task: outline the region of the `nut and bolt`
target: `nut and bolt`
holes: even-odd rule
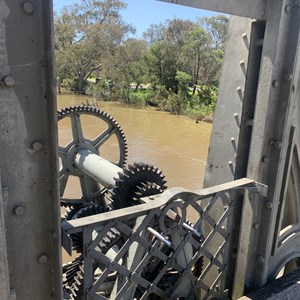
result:
[[[25,212],[25,207],[21,205],[19,205],[15,207],[14,210],[14,214],[18,216],[20,216],[24,214]]]
[[[13,87],[15,85],[15,81],[14,77],[13,77],[9,75],[5,76],[0,82],[0,87]]]
[[[279,149],[280,149],[282,145],[280,141],[270,141],[270,143],[274,148]]]
[[[41,254],[38,258],[39,263],[43,264],[47,262],[48,260],[48,256],[47,255],[43,253],[44,254]]]
[[[287,74],[285,74],[284,79],[287,83],[288,82],[292,80],[293,76],[289,73]]]
[[[41,151],[43,147],[42,143],[39,141],[34,141],[31,146],[32,149],[37,152],[37,151]]]
[[[23,5],[23,9],[25,13],[29,15],[33,14],[34,10],[34,7],[32,3],[30,2],[24,2]]]
[[[265,204],[265,208],[270,209],[273,207],[273,203],[269,201],[268,200]]]
[[[263,156],[262,158],[262,162],[267,163],[269,163],[271,160],[272,159],[266,156]]]
[[[257,258],[257,262],[261,264],[262,264],[266,261],[265,260],[263,256],[258,256]]]

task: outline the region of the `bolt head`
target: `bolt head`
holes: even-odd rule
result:
[[[38,258],[39,263],[43,264],[47,262],[48,260],[48,258],[46,254],[41,254]]]
[[[272,202],[268,201],[265,203],[265,208],[270,209],[274,206],[273,205]]]
[[[9,75],[4,78],[4,82],[5,86],[9,87],[13,87],[15,84],[15,79],[11,76]]]
[[[277,80],[273,80],[272,83],[273,88],[274,87],[278,87],[279,86],[279,82]]]
[[[292,76],[292,75],[288,73],[288,74],[285,75],[284,78],[286,82],[287,82],[291,81],[293,77]]]
[[[261,264],[263,264],[265,260],[263,256],[258,256],[257,258],[257,262]]]
[[[253,226],[254,229],[258,229],[259,228],[259,224],[258,223],[254,223]]]
[[[19,205],[15,207],[14,210],[15,215],[20,216],[24,214],[25,212],[25,207],[21,205]]]
[[[25,13],[31,15],[29,14],[33,14],[34,10],[34,7],[32,3],[30,2],[24,2],[23,7],[23,9]]]
[[[41,142],[37,141],[36,141],[34,142],[33,142],[31,146],[34,151],[38,151],[42,150],[43,146]]]

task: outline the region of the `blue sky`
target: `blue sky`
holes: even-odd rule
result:
[[[183,19],[188,19],[193,21],[200,17],[209,16],[215,15],[216,13],[211,12],[178,5],[167,3],[162,2],[154,0],[124,0],[127,4],[127,9],[122,11],[123,20],[132,25],[136,28],[136,33],[137,37],[141,37],[143,32],[152,24],[157,24],[161,22],[165,22],[167,19],[171,19],[175,17]],[[53,0],[55,10],[60,10],[63,6],[71,4],[75,2],[79,2],[81,0]]]

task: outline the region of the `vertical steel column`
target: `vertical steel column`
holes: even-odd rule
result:
[[[272,250],[277,218],[277,212],[279,205],[285,166],[287,149],[289,145],[289,131],[287,127],[289,111],[294,97],[295,87],[293,77],[299,78],[299,74],[295,74],[295,67],[297,63],[297,52],[299,39],[300,11],[298,1],[288,0],[282,2],[270,1],[269,15],[267,20],[262,57],[260,77],[259,81],[249,160],[248,165],[247,177],[251,178],[268,185],[269,189],[267,200],[257,197],[246,198],[248,208],[252,210],[254,217],[250,225],[257,224],[251,234],[248,261],[245,273],[247,287],[251,290],[267,282],[271,270],[269,262],[273,255]],[[243,227],[240,235],[244,236],[244,231],[248,226]]]
[[[40,299],[62,299],[61,282],[61,262],[59,208],[57,156],[56,113],[56,103],[54,89],[53,62],[52,13],[52,1],[33,0],[29,1],[9,0],[0,0],[0,155],[0,167],[2,171],[2,184],[8,192],[8,200],[4,210],[8,256],[8,263],[10,286],[15,292],[17,299],[27,300]]]

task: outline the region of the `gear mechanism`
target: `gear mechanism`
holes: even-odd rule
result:
[[[78,148],[85,148],[97,154],[101,154],[104,159],[101,147],[104,145],[110,145],[109,142],[111,137],[115,137],[118,145],[118,158],[113,163],[122,168],[124,167],[127,157],[127,145],[124,133],[115,119],[105,112],[95,107],[88,105],[81,106],[74,106],[65,108],[57,112],[59,125],[63,119],[69,118],[71,122],[72,132],[72,136],[71,140],[67,142],[66,146],[59,145],[60,170],[59,174],[60,184],[60,193],[63,206],[71,206],[88,201],[103,198],[107,187],[102,187],[94,180],[77,172],[73,165],[73,158]],[[90,116],[91,117],[97,117],[105,127],[104,131],[102,125],[99,129],[99,134],[93,139],[89,139],[84,136],[84,119]],[[64,195],[68,181],[71,175],[79,178],[82,195],[82,199],[68,199],[64,198]]]
[[[135,205],[140,204],[140,198],[160,193],[167,188],[166,183],[165,177],[160,170],[152,165],[141,163],[136,163],[133,165],[129,165],[127,169],[124,170],[124,172],[119,174],[119,178],[115,179],[116,181],[116,186],[110,192],[109,200],[110,202],[110,206],[113,210]]]

